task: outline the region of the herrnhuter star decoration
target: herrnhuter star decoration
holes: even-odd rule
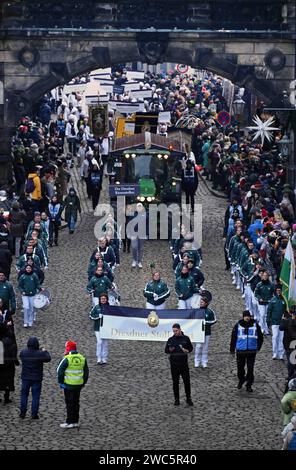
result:
[[[253,118],[253,122],[257,125],[255,126],[250,126],[246,128],[256,133],[255,134],[252,140],[255,140],[261,137],[261,141],[262,145],[264,144],[264,140],[266,139],[270,142],[273,138],[272,131],[280,130],[279,129],[271,126],[274,124],[274,117],[272,116],[265,121],[262,121],[257,115]]]

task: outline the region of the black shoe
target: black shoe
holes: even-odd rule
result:
[[[244,380],[240,380],[237,386],[238,389],[241,389],[243,384],[244,384],[245,380],[244,378]]]
[[[53,243],[51,241],[49,244],[50,247],[53,247]]]
[[[39,419],[39,415],[32,415],[32,419]]]
[[[190,406],[194,406],[191,398],[188,398],[186,401],[187,405]]]
[[[180,404],[180,403],[179,399],[175,399],[174,406],[179,406]]]
[[[53,242],[55,243],[55,246],[58,246],[58,241]]]
[[[25,417],[25,413],[20,413],[19,417],[22,419],[26,418]]]
[[[231,269],[229,268],[231,267],[226,266],[225,269],[226,271]]]
[[[249,392],[253,392],[253,391],[252,387],[247,385],[246,387],[246,391]]]
[[[74,232],[74,230],[69,230],[69,234],[73,234]]]

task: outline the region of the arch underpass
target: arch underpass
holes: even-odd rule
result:
[[[0,35],[0,169],[1,179],[5,178],[10,156],[10,138],[21,115],[30,114],[32,105],[40,96],[56,86],[67,83],[73,77],[98,68],[103,68],[126,62],[141,62],[151,64],[166,62],[185,63],[195,68],[202,68],[227,78],[237,85],[248,89],[260,97],[271,106],[279,106],[282,102],[283,90],[288,90],[295,76],[295,0],[236,1],[236,8],[227,0],[202,2],[198,1],[182,1],[182,7],[174,0],[166,1],[166,15],[156,2],[149,2],[149,8],[145,2],[117,1],[103,3],[86,0],[71,3],[70,14],[68,2],[40,2],[28,0],[3,2],[1,8]],[[232,14],[222,16],[226,7]],[[232,10],[239,12],[239,22]]]

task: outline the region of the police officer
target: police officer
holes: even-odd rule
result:
[[[179,394],[179,376],[183,379],[186,397],[186,401],[189,406],[194,406],[191,397],[190,377],[188,363],[188,353],[192,352],[193,347],[189,337],[184,335],[179,324],[176,323],[172,326],[173,336],[168,339],[165,349],[165,353],[170,355],[171,372],[172,376],[175,401],[174,405],[176,406],[180,405]]]
[[[64,429],[77,428],[79,425],[79,403],[81,390],[87,382],[89,373],[87,362],[85,357],[77,352],[77,346],[75,342],[67,341],[65,347],[65,355],[57,368],[58,382],[60,386],[64,391],[65,400],[67,412],[67,418],[65,423],[60,424],[60,427]]]
[[[232,355],[236,350],[237,366],[237,373],[239,381],[237,388],[241,389],[243,384],[246,382],[246,390],[249,392],[253,392],[252,385],[254,381],[254,368],[256,353],[261,349],[263,342],[263,335],[260,327],[256,320],[253,319],[249,311],[245,310],[243,313],[243,319],[239,320],[232,330],[230,349]],[[245,365],[247,362],[247,373],[245,376]]]

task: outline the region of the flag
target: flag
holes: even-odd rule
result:
[[[290,238],[288,244],[286,248],[285,255],[281,269],[280,278],[283,288],[282,293],[285,300],[288,308],[296,304],[296,300],[295,277],[295,263],[293,250]]]
[[[205,330],[205,309],[194,309],[186,310],[168,309],[158,310],[105,305],[103,312],[103,321],[100,331],[102,339],[132,340],[157,341],[166,341],[173,335],[172,330],[173,323],[179,323],[184,334],[190,338],[192,342],[204,342]]]

